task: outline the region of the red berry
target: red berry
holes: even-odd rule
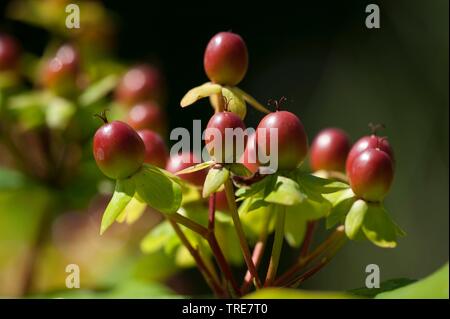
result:
[[[302,163],[308,151],[308,140],[303,125],[298,117],[293,113],[286,111],[277,111],[269,114],[264,117],[259,124],[256,131],[256,140],[258,152],[272,156],[270,146],[271,138],[270,129],[278,129],[278,138],[277,142],[278,148],[278,168],[284,170],[292,170]],[[259,163],[262,165],[266,165],[268,163]]]
[[[383,199],[389,190],[393,180],[394,172],[393,164],[390,156],[385,152],[377,148],[369,148],[356,156],[353,160],[350,168],[348,172],[348,176],[352,190],[357,196],[369,201],[377,202]]]
[[[226,163],[235,162],[242,154],[244,150],[246,140],[244,132],[245,132],[246,128],[242,120],[235,113],[224,111],[226,112],[217,112],[210,118],[205,131],[205,141],[208,152],[218,163]],[[242,143],[242,149],[239,154],[238,143]]]
[[[127,123],[136,130],[149,129],[156,132],[162,136],[165,132],[166,126],[165,128],[166,121],[165,114],[158,105],[154,102],[143,102],[137,104],[130,109],[128,116]]]
[[[204,68],[208,77],[212,82],[225,85],[234,86],[238,84],[245,76],[248,66],[248,54],[246,45],[242,38],[237,34],[229,32],[220,32],[211,39],[206,48],[204,56]]]
[[[385,137],[381,137],[375,135],[365,136],[359,139],[352,147],[347,157],[346,164],[347,175],[354,159],[361,153],[367,149],[378,148],[386,153],[392,160],[393,165],[395,166],[395,160],[393,150],[388,141]]]
[[[192,166],[201,162],[193,153],[189,152],[187,153],[183,153],[171,156],[166,166],[166,170],[174,174],[179,171]],[[201,170],[192,173],[184,174],[179,175],[179,177],[195,185],[199,186],[203,186],[206,176],[206,170]]]
[[[258,171],[259,165],[257,158],[256,137],[256,133],[253,133],[248,137],[247,144],[243,153],[238,163],[242,163],[247,169],[253,173],[257,172]]]
[[[15,69],[17,67],[20,57],[21,49],[16,39],[9,35],[5,34],[0,34],[0,71]]]
[[[323,170],[345,172],[345,164],[348,153],[350,149],[350,143],[347,135],[343,130],[336,128],[328,128],[320,132],[312,142],[310,156],[311,167],[313,171]]]
[[[45,87],[49,88],[59,94],[64,94],[71,93],[76,88],[76,84],[80,61],[78,51],[72,46],[67,44],[59,48],[56,55],[45,64],[42,76],[42,81]]]
[[[147,100],[157,100],[160,98],[163,84],[162,76],[156,68],[150,65],[144,64],[132,68],[127,71],[122,78],[116,89],[116,97],[119,101],[128,106]]]
[[[168,152],[164,141],[159,134],[156,133],[147,129],[138,131],[138,135],[140,136],[144,143],[145,147],[145,157],[144,162],[162,168],[166,166],[168,156]]]
[[[145,147],[143,142],[135,130],[132,129],[128,124],[118,121],[115,121],[105,124],[97,130],[94,137],[93,146],[93,154],[99,168],[105,175],[113,179],[122,179],[130,176],[140,168],[145,158]]]

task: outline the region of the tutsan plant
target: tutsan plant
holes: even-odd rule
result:
[[[160,161],[166,154],[155,134],[144,131],[134,134],[130,133],[131,127],[126,126],[130,136],[142,136],[147,151],[144,165],[143,150],[125,152],[128,158],[118,151],[113,173],[105,169],[105,163],[99,161],[99,167],[110,177],[117,179],[116,190],[103,216],[101,231],[105,231],[115,220],[122,221],[130,211],[129,207],[133,202],[148,205],[163,213],[165,220],[149,232],[140,245],[144,252],[151,253],[162,250],[174,253],[178,265],[196,265],[217,298],[240,297],[251,291],[274,287],[296,288],[326,265],[345,243],[349,239],[367,239],[378,246],[391,248],[397,246],[397,238],[404,235],[403,231],[391,220],[382,203],[392,183],[394,172],[393,152],[387,140],[374,135],[362,138],[351,148],[346,132],[332,127],[324,130],[314,139],[310,152],[310,160],[313,173],[309,173],[302,167],[309,150],[307,133],[299,117],[294,113],[280,109],[285,98],[268,102],[277,109],[272,112],[236,86],[245,76],[248,66],[248,52],[244,41],[239,35],[229,32],[220,32],[211,39],[205,51],[204,65],[207,76],[211,81],[189,91],[181,100],[181,106],[185,107],[204,97],[209,97],[214,110],[205,130],[205,145],[211,159],[203,162],[191,152],[172,154],[163,171]],[[129,116],[130,123],[136,128],[154,116],[146,115],[154,111],[152,105],[140,103],[130,110],[140,116]],[[254,133],[248,131],[245,124],[246,102],[265,113]],[[286,244],[299,251],[299,256],[287,269],[281,269],[280,262]],[[314,230],[322,219],[331,233],[312,250]],[[230,267],[243,263],[246,267],[241,284]],[[267,266],[262,266],[263,256],[272,237],[272,245]],[[276,159],[277,165],[273,170],[267,159]],[[118,138],[110,145],[117,145],[122,141]]]

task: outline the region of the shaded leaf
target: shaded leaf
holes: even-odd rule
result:
[[[406,286],[412,283],[416,282],[416,280],[404,278],[400,278],[396,279],[391,279],[380,283],[380,288],[369,288],[363,287],[355,289],[350,290],[349,292],[355,295],[371,298],[375,297],[378,294],[400,288],[401,287]]]
[[[143,238],[140,244],[140,247],[143,252],[148,254],[153,253],[163,248],[169,240],[170,238],[175,237],[175,233],[169,222],[164,221],[152,228],[148,234]]]
[[[251,176],[252,174],[252,172],[244,165],[240,163],[233,163],[228,165],[227,164],[227,168],[234,174],[238,176],[247,177]]]

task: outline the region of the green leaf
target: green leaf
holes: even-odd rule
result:
[[[227,108],[229,112],[232,112],[239,116],[242,120],[245,118],[247,110],[246,103],[243,96],[242,95],[235,87],[222,87],[222,95],[226,100],[228,104]],[[217,108],[216,104],[215,106],[214,104],[218,102],[216,102],[212,98],[213,103],[212,103],[216,110]]]
[[[297,179],[300,184],[307,189],[314,192],[321,194],[325,194],[332,193],[349,188],[348,184],[341,182],[318,177],[314,175],[298,171],[297,172]]]
[[[298,183],[293,180],[283,176],[277,176],[276,181],[274,185],[271,189],[265,189],[267,194],[264,199],[266,201],[271,203],[289,206],[298,204],[302,202],[306,197],[300,190]]]
[[[203,170],[213,165],[214,165],[214,161],[206,161],[208,162],[203,162],[186,168],[175,173],[175,175],[179,175],[192,173],[198,171]]]
[[[325,291],[308,291],[295,289],[279,288],[265,288],[257,291],[244,296],[245,299],[352,299],[357,297],[351,295],[343,292]]]
[[[148,234],[143,238],[140,244],[140,247],[143,253],[149,254],[154,253],[162,249],[167,243],[170,239],[176,237],[176,235],[172,227],[168,221],[162,221],[161,223],[152,228]]]
[[[360,199],[354,202],[349,211],[346,217],[345,222],[345,230],[347,237],[351,239],[355,239],[361,228],[363,224],[366,214],[369,209],[368,205],[365,201]]]
[[[48,126],[53,129],[62,129],[66,128],[76,111],[76,107],[73,103],[68,100],[58,97],[54,97],[49,103],[45,111],[46,122]]]
[[[276,180],[276,176],[272,175],[267,175],[261,180],[253,184],[249,187],[242,187],[237,190],[235,194],[238,198],[242,199],[243,198],[248,198],[253,196],[265,190],[267,184],[269,184],[271,180],[277,181]]]
[[[182,195],[181,186],[173,180],[167,176],[163,170],[152,165],[144,164],[140,171],[134,175],[133,179],[135,180],[137,193],[148,205],[161,212],[169,214],[176,212],[181,205]]]
[[[188,91],[182,99],[180,103],[181,107],[186,107],[194,103],[200,99],[216,94],[221,93],[222,89],[222,87],[218,84],[214,84],[210,82],[207,82],[200,86],[194,88]]]
[[[336,224],[342,224],[345,222],[345,218],[352,206],[355,201],[355,198],[351,197],[353,198],[348,198],[341,201],[336,204],[335,205],[335,206],[331,208],[329,215],[327,216],[326,223],[326,228],[329,229],[333,228]]]
[[[134,178],[128,178],[130,179],[117,180],[115,190],[111,199],[104,212],[102,219],[101,225],[100,234],[103,234],[114,222],[134,196],[135,188]]]
[[[144,202],[135,197],[132,198],[132,199],[121,213],[124,217],[118,222],[126,221],[127,224],[132,224],[140,218],[145,211],[147,206],[148,205]]]
[[[26,183],[31,183],[31,181],[27,181],[27,178],[21,173],[15,170],[9,169],[4,167],[0,167],[0,191],[2,191],[14,189],[18,189],[26,186],[28,184]]]
[[[79,103],[83,106],[88,106],[93,104],[97,102],[108,94],[113,90],[114,90],[116,86],[119,78],[115,75],[109,75],[88,87],[81,95],[79,98]]]
[[[229,177],[229,170],[224,167],[220,167],[222,168],[211,168],[208,173],[204,183],[203,190],[203,197],[206,198],[211,194],[217,191],[225,182]]]
[[[392,220],[385,210],[381,205],[369,205],[369,209],[364,220],[362,229],[364,233],[369,240],[376,245],[380,247],[387,248],[395,248],[397,245],[397,238],[406,235]]]
[[[432,274],[423,279],[409,285],[390,291],[379,294],[374,298],[379,299],[449,299],[449,265],[447,261],[445,265]]]
[[[304,236],[306,232],[307,220],[304,216],[294,209],[297,206],[287,206],[286,209],[286,216],[284,234],[286,240],[291,247],[299,247],[303,241]]]
[[[251,171],[244,165],[240,163],[234,163],[227,165],[227,168],[235,175],[244,177],[248,177],[252,175]]]
[[[256,240],[262,233],[266,231],[269,233],[273,230],[273,222],[271,225],[271,221],[273,216],[272,211],[274,205],[266,203],[266,205],[258,207],[251,211],[246,212],[245,208],[239,211],[240,216],[246,235],[250,237],[251,239]],[[243,202],[241,206],[247,203],[250,205],[254,199],[248,198]]]
[[[365,297],[372,298],[381,293],[384,292],[390,291],[410,284],[416,282],[416,280],[404,278],[398,278],[396,279],[391,279],[380,283],[380,288],[369,288],[363,287],[355,289],[350,290],[349,292],[355,295]]]
[[[237,87],[233,87],[233,91],[243,97],[244,100],[257,110],[264,113],[270,113],[271,111],[269,110],[260,103],[254,98],[250,95],[239,88]]]

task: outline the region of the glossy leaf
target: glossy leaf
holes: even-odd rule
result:
[[[224,167],[220,167],[222,168],[212,168],[209,170],[204,183],[202,196],[205,198],[209,197],[209,195],[219,190],[219,189],[225,182],[229,177],[229,170]]]
[[[102,219],[101,225],[100,234],[102,234],[113,224],[116,219],[122,212],[134,196],[135,188],[135,183],[133,178],[128,178],[130,179],[117,180],[115,190],[111,199],[104,212]]]
[[[182,99],[180,103],[181,107],[186,107],[194,103],[200,99],[216,94],[221,93],[222,88],[220,85],[211,83],[212,82],[207,82],[200,86],[194,88],[188,91]]]
[[[166,175],[163,170],[151,165],[144,164],[141,170],[133,176],[136,183],[136,192],[147,204],[155,209],[168,214],[176,212],[181,205],[182,195],[181,186]]]

